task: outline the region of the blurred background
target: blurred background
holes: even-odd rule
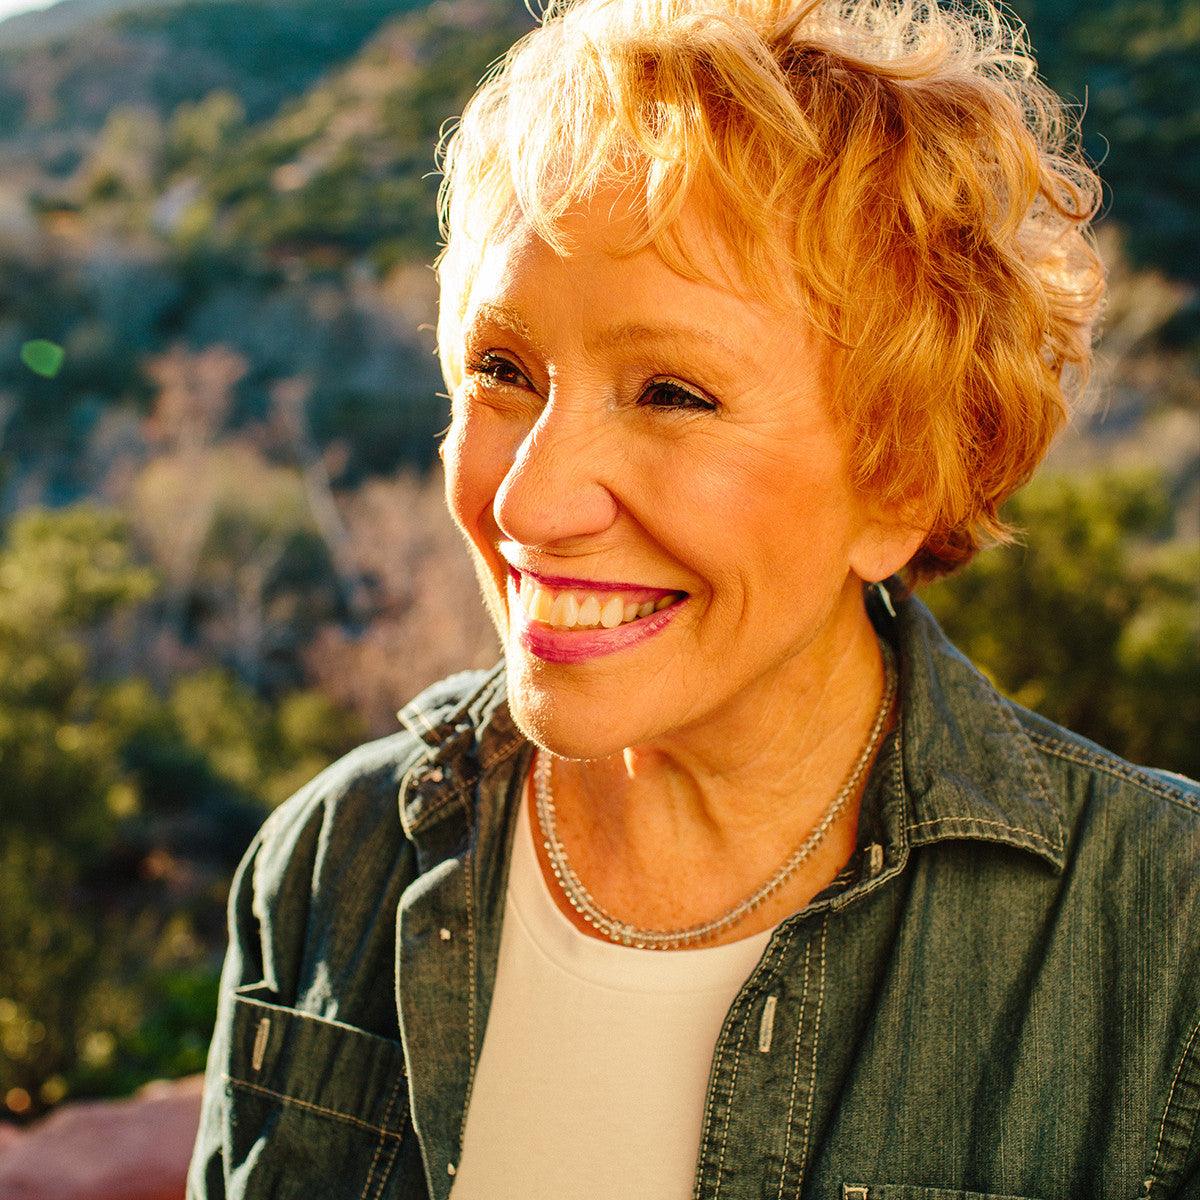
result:
[[[227,885],[241,853],[268,812],[345,749],[398,728],[394,710],[434,678],[499,658],[465,551],[444,512],[435,437],[449,416],[434,351],[435,141],[493,59],[533,23],[519,0],[67,0],[0,19],[0,1132],[7,1136],[75,1100],[127,1097],[147,1082],[192,1076],[204,1067],[224,944]],[[1136,761],[1200,776],[1200,138],[1200,116],[1184,99],[1200,95],[1200,10],[1193,0],[1026,0],[1018,4],[1048,82],[1085,109],[1086,148],[1108,185],[1101,235],[1112,299],[1089,406],[1008,512],[1027,532],[1021,545],[986,553],[965,572],[924,592],[952,636],[1007,694]]]

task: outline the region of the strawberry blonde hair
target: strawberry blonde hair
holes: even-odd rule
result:
[[[801,313],[830,339],[832,408],[849,432],[851,473],[859,490],[918,517],[928,535],[905,571],[911,584],[944,574],[968,561],[984,543],[1011,537],[998,508],[1032,473],[1087,382],[1105,278],[1089,225],[1100,204],[1100,182],[1078,150],[1078,125],[1060,99],[1040,81],[1022,30],[988,0],[967,7],[912,0],[550,0],[538,24],[495,63],[440,146],[439,356],[451,391],[462,381],[461,323],[482,246],[523,218],[561,255],[570,251],[556,222],[602,185],[616,185],[644,199],[644,220],[628,251],[653,243],[669,265],[689,278],[705,278],[674,225],[683,203],[698,194],[755,292],[785,312]]]

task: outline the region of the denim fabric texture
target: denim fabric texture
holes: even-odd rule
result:
[[[871,618],[899,652],[902,714],[872,769],[861,811],[857,852],[837,881],[780,925],[729,1010],[713,1053],[695,1180],[694,1200],[997,1200],[1159,1200],[1200,1195],[1200,788],[1180,777],[1135,766],[1002,698],[948,641],[919,599],[898,600],[894,619],[871,594]],[[504,662],[437,682],[402,710],[403,731],[360,748],[333,765],[269,816],[238,866],[229,899],[229,942],[187,1195],[190,1200],[445,1200],[450,1191],[493,990],[516,805],[533,750],[508,713]],[[575,1198],[569,1161],[563,1163],[563,1200]]]

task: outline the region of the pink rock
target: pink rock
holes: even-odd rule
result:
[[[0,1141],[0,1196],[7,1200],[183,1200],[187,1169],[198,1126],[203,1075],[195,1075],[181,1080],[149,1083],[128,1099],[113,1101],[87,1101],[66,1104],[26,1130]]]

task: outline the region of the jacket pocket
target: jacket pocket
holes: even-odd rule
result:
[[[841,1200],[1038,1200],[1034,1197],[1025,1197],[1005,1194],[891,1184],[873,1184],[843,1183]]]
[[[270,989],[261,983],[234,989],[229,1067],[224,1080],[226,1107],[224,1131],[226,1188],[228,1199],[271,1196],[273,1200],[352,1200],[373,1200],[381,1196],[397,1162],[410,1117],[402,1044],[353,1026],[269,1001]]]

